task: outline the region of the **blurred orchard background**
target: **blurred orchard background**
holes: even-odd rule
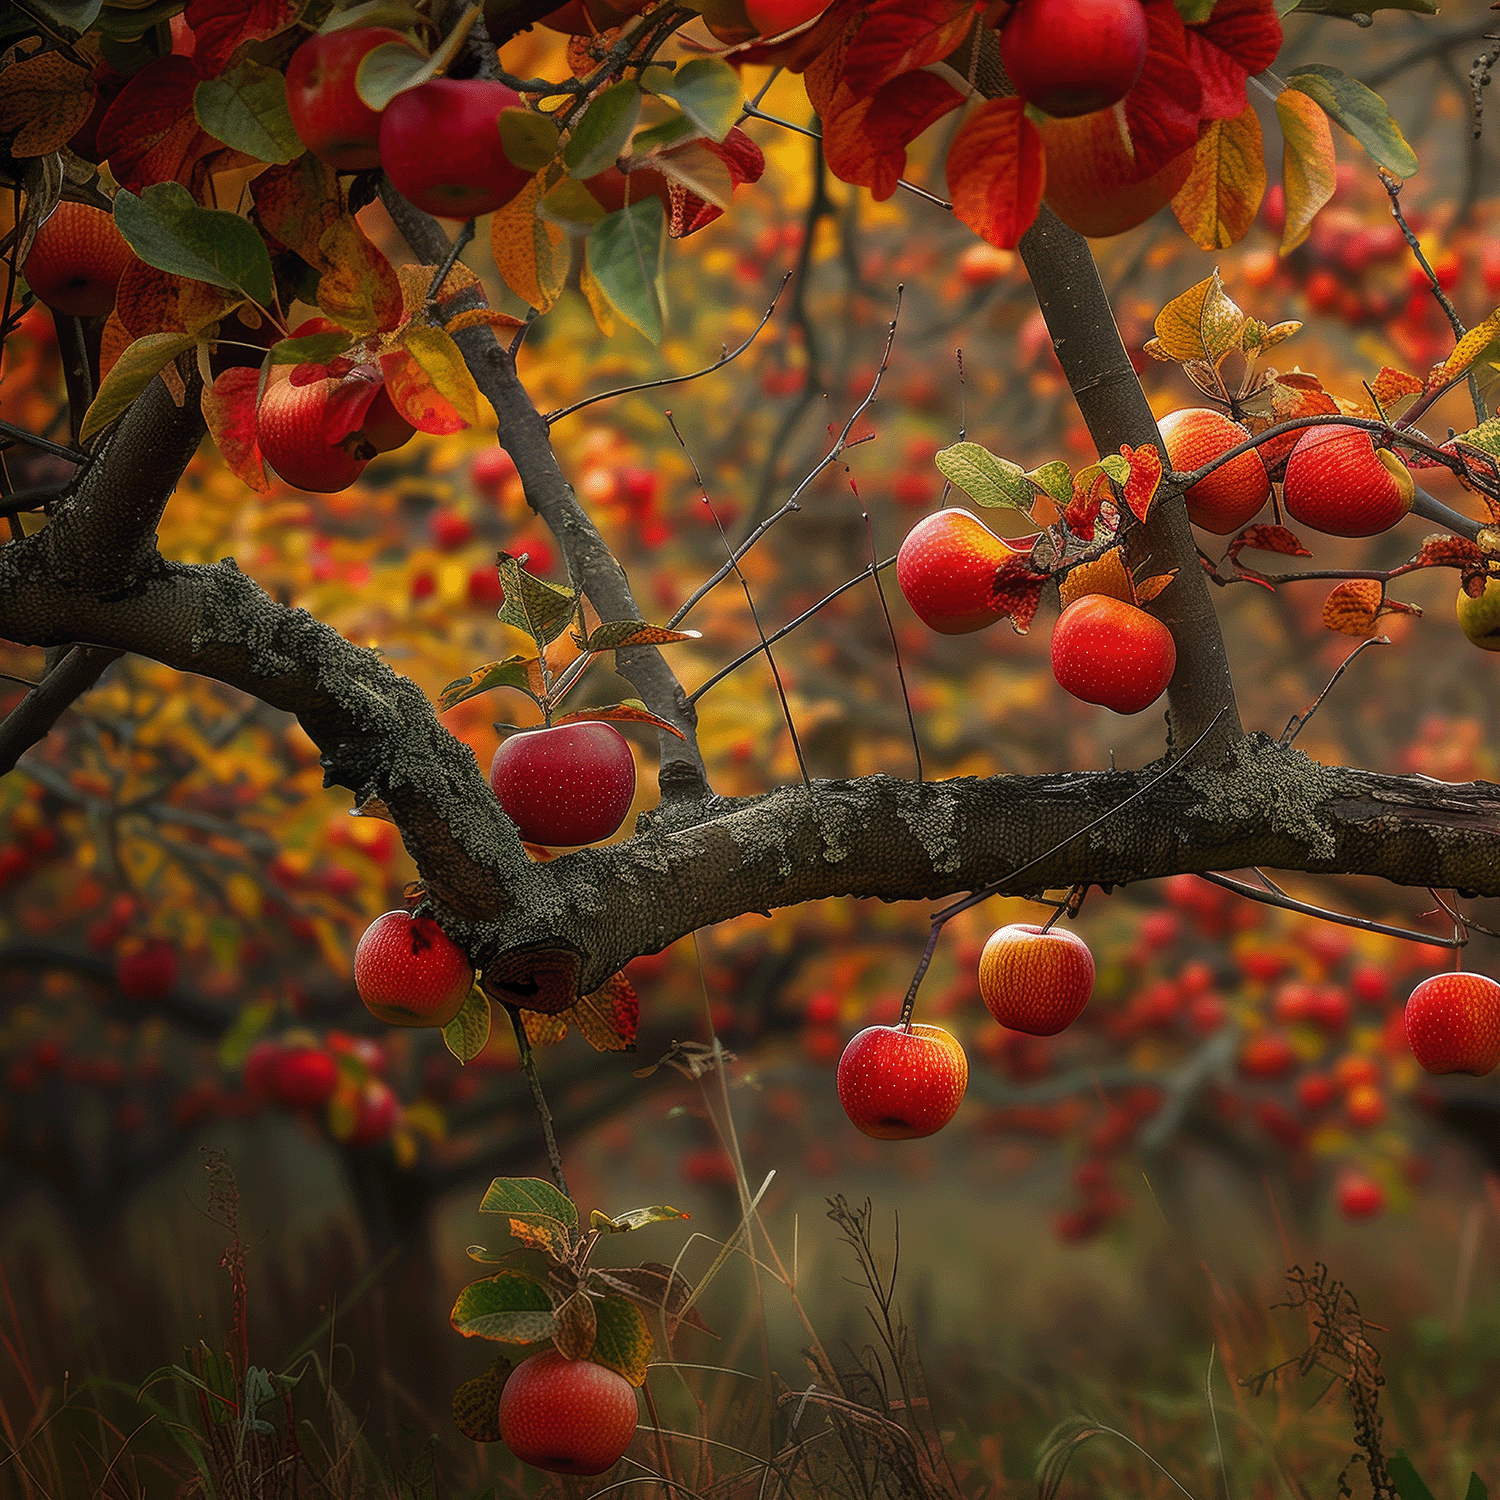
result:
[[[972,1059],[968,1098],[952,1127],[928,1141],[883,1144],[858,1134],[838,1108],[832,1067],[857,1028],[894,1019],[927,933],[928,910],[842,900],[726,924],[629,966],[643,1015],[637,1055],[598,1054],[573,1034],[540,1057],[575,1198],[612,1212],[663,1201],[692,1213],[643,1249],[700,1275],[739,1223],[745,1181],[777,1253],[732,1259],[701,1303],[718,1336],[680,1357],[737,1369],[661,1393],[664,1421],[701,1403],[709,1433],[754,1448],[755,1390],[804,1388],[810,1323],[836,1366],[853,1369],[873,1336],[869,1290],[825,1200],[873,1204],[867,1232],[894,1289],[927,1375],[900,1419],[929,1425],[968,1494],[1029,1493],[1038,1443],[1074,1412],[1124,1432],[1199,1497],[1218,1493],[1221,1445],[1238,1495],[1328,1495],[1355,1448],[1349,1408],[1328,1374],[1245,1384],[1307,1346],[1305,1314],[1281,1311],[1287,1266],[1325,1261],[1379,1326],[1386,1442],[1406,1448],[1438,1498],[1458,1493],[1471,1468],[1500,1484],[1500,1095],[1493,1080],[1427,1080],[1404,1047],[1400,1004],[1446,952],[1278,912],[1189,876],[1088,899],[1077,925],[1097,955],[1100,982],[1081,1022],[1050,1041],[1001,1032],[978,1001],[974,967],[985,936],[1038,908],[992,901],[950,924],[923,990],[924,1014],[959,1033]],[[311,1349],[334,1394],[318,1396],[340,1494],[523,1494],[543,1478],[457,1436],[447,1400],[489,1357],[447,1327],[491,1176],[546,1174],[536,1122],[508,1033],[462,1069],[435,1032],[393,1033],[368,1018],[350,983],[353,942],[415,874],[390,824],[349,816],[347,793],[323,791],[316,750],[290,719],[216,685],[125,658],[0,785],[0,1493],[172,1494],[193,1468],[136,1388],[157,1368],[222,1348],[234,1318],[225,1207],[202,1153],[222,1151],[237,1180],[252,1363],[281,1370]],[[782,504],[871,386],[902,290],[891,364],[848,452],[748,557],[744,571],[767,629],[789,621],[898,542],[944,495],[932,456],[961,433],[1027,465],[1093,456],[1020,265],[914,193],[879,204],[825,174],[811,139],[754,121],[767,175],[669,258],[672,331],[658,350],[623,326],[606,339],[574,290],[527,336],[520,372],[544,412],[628,382],[698,368],[747,338],[790,273],[767,327],[738,360],[704,380],[595,404],[553,426],[560,461],[656,620],[670,616],[740,537]],[[234,555],[268,590],[380,649],[428,692],[521,646],[495,618],[497,547],[557,579],[557,558],[492,430],[412,441],[340,495],[251,494],[206,444],[165,516],[162,553],[192,562]],[[1385,363],[1423,371],[1453,339],[1402,238],[1371,162],[1341,134],[1339,190],[1302,248],[1279,260],[1276,189],[1244,243],[1215,257],[1194,249],[1166,214],[1095,249],[1132,356],[1164,303],[1218,266],[1230,295],[1256,318],[1306,322],[1281,354],[1347,395]],[[1371,27],[1292,16],[1279,70],[1329,56],[1386,96],[1423,164],[1402,198],[1443,284],[1471,326],[1500,301],[1495,123],[1471,140],[1469,72],[1491,13],[1469,0],[1434,19],[1385,10]],[[938,637],[886,585],[929,777],[1138,764],[1159,752],[1160,714],[1123,719],[1065,696],[1048,671],[1047,630]],[[1495,658],[1473,650],[1455,626],[1451,574],[1434,568],[1397,591],[1426,617],[1388,616],[1391,647],[1363,654],[1298,741],[1314,758],[1456,780],[1498,776]],[[911,746],[884,615],[867,580],[778,644],[776,657],[812,775],[911,774]],[[1245,723],[1274,735],[1312,702],[1352,645],[1319,623],[1325,588],[1219,592]],[[798,766],[769,670],[755,657],[698,698],[703,752],[726,795],[796,779]],[[50,316],[35,308],[5,351],[0,403],[10,423],[57,432],[63,393]],[[697,605],[673,662],[691,691],[757,643],[743,592],[730,580]],[[1170,1482],[1128,1442],[1106,1435],[1078,1451],[1062,1494],[1167,1494]],[[1451,930],[1424,892],[1297,878],[1304,900],[1435,934]],[[1318,540],[1314,567],[1390,567],[1415,551],[1421,521],[1367,541]],[[444,720],[488,765],[504,694],[465,701]],[[671,1064],[637,1077],[675,1043],[712,1043],[735,1054],[726,1078]],[[1157,414],[1196,402],[1179,369],[1137,360]],[[538,29],[506,48],[512,73],[546,72],[561,39]],[[0,650],[0,711],[37,672],[36,653]],[[47,458],[11,452],[17,487],[57,481]],[[479,238],[467,255],[498,306],[513,306]],[[639,733],[639,811],[656,796],[651,736]],[[800,84],[776,82],[761,107],[799,119]],[[1476,935],[1464,965],[1496,973],[1500,946]],[[394,231],[377,203],[360,220],[395,253]],[[1466,425],[1461,388],[1429,430]],[[191,1386],[179,1378],[152,1387],[166,1414]],[[664,413],[669,408],[709,491],[709,507]]]

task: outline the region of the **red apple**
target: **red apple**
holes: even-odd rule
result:
[[[176,983],[178,971],[178,957],[171,944],[161,939],[151,939],[117,956],[115,968],[117,986],[122,994],[131,999],[146,1001],[161,999],[170,994]]]
[[[978,981],[980,993],[992,1015],[1004,1026],[1035,1036],[1056,1035],[1074,1022],[1084,1009],[1092,992],[1095,975],[1094,959],[1085,941],[1069,928],[1054,927],[1048,930],[1032,924],[1013,924],[998,929],[986,942],[979,958]]]
[[[1101,704],[1120,714],[1133,714],[1151,706],[1167,687],[1176,665],[1175,641],[1166,626],[1140,608],[1109,595],[1093,594],[1073,601],[1062,612],[1054,628],[1051,645],[1051,660],[1056,681],[1067,691],[1086,702]]]
[[[505,153],[498,126],[504,110],[524,107],[521,97],[506,85],[493,80],[438,78],[398,94],[387,106],[381,118],[379,143],[381,164],[393,185],[416,207],[431,214],[463,220],[497,210],[518,195],[535,174],[511,162]]]
[[[283,1053],[282,1043],[273,1039],[264,1039],[251,1046],[243,1061],[242,1074],[245,1091],[251,1100],[261,1103],[276,1097],[275,1082],[276,1063]]]
[[[880,1139],[905,1139],[929,1136],[950,1122],[965,1094],[968,1077],[967,1058],[958,1040],[940,1027],[915,1023],[909,1027],[876,1025],[862,1030],[844,1048],[838,1064],[836,1091],[850,1121],[865,1134]]]
[[[1296,1055],[1287,1038],[1279,1033],[1263,1033],[1247,1040],[1241,1047],[1238,1059],[1238,1067],[1241,1074],[1248,1078],[1264,1080],[1279,1077],[1293,1069],[1296,1063]]]
[[[990,530],[969,511],[953,507],[933,513],[914,525],[898,551],[896,569],[898,584],[909,605],[928,626],[943,634],[960,634],[983,628],[1003,616],[1005,610],[994,602],[992,592],[997,567],[1018,551]]]
[[[21,271],[29,288],[43,304],[57,312],[80,317],[107,316],[114,307],[117,288],[125,269],[136,257],[109,213],[88,204],[64,199],[40,226]]]
[[[1330,424],[1309,428],[1300,436],[1287,461],[1283,493],[1286,510],[1293,519],[1326,534],[1340,536],[1371,536],[1391,528],[1411,510],[1415,486],[1407,466],[1389,450],[1375,448],[1370,433],[1359,428]]]
[[[616,1465],[634,1435],[638,1417],[636,1391],[619,1373],[586,1359],[569,1360],[552,1348],[523,1360],[510,1374],[501,1392],[498,1417],[501,1439],[522,1462],[553,1472],[590,1476],[602,1473]]]
[[[399,413],[391,399],[386,386],[382,383],[364,416],[357,435],[378,454],[392,451],[401,447],[414,436],[417,429]]]
[[[328,1053],[315,1046],[296,1045],[280,1049],[279,1055],[265,1063],[265,1076],[269,1092],[277,1101],[290,1108],[314,1108],[326,1103],[337,1087],[338,1071],[336,1062]]]
[[[451,941],[435,921],[399,910],[380,915],[362,935],[354,956],[354,983],[367,1008],[379,1019],[393,1025],[413,1027],[444,1026],[458,1013],[473,984],[474,971],[466,955]]]
[[[395,1123],[398,1110],[396,1096],[388,1084],[378,1079],[369,1079],[361,1085],[355,1103],[355,1113],[352,1128],[343,1143],[350,1146],[364,1146],[377,1144],[388,1138]]]
[[[1484,975],[1462,972],[1433,975],[1417,985],[1406,1003],[1404,1020],[1407,1040],[1420,1065],[1430,1073],[1466,1073],[1482,1077],[1500,1064],[1500,984]]]
[[[1227,535],[1237,532],[1261,509],[1270,493],[1269,479],[1259,453],[1251,450],[1219,468],[1186,491],[1183,497],[1192,523],[1214,534]],[[1249,438],[1249,431],[1222,413],[1208,408],[1191,408],[1170,413],[1157,424],[1172,468],[1181,473],[1193,472]]]
[[[346,29],[311,37],[296,50],[286,67],[287,106],[299,137],[310,152],[339,171],[352,171],[377,167],[382,163],[378,146],[381,114],[365,104],[356,91],[356,75],[362,59],[378,46],[392,42],[410,49],[416,57],[421,55],[409,39],[391,28],[378,26]]]
[[[1052,117],[1074,117],[1104,109],[1123,99],[1139,78],[1148,51],[1149,27],[1141,0],[1017,0],[1000,32],[1000,58],[1017,92],[1028,102]]]
[[[514,821],[524,841],[554,847],[592,844],[609,837],[620,827],[634,799],[636,766],[628,742],[606,722],[581,722],[516,733],[500,744],[490,767],[490,782],[503,810]]]
[[[257,437],[262,455],[281,478],[298,489],[314,493],[335,493],[348,487],[359,477],[375,450],[356,432],[332,443],[324,435],[330,401],[341,382],[330,377],[299,385],[288,378],[271,382],[262,393],[257,415]]]
[[[1361,1220],[1380,1215],[1385,1205],[1385,1193],[1380,1184],[1363,1172],[1356,1169],[1350,1169],[1340,1174],[1336,1188],[1336,1201],[1340,1212],[1346,1219]]]

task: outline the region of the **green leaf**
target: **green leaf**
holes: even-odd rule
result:
[[[318,29],[320,35],[327,35],[337,31],[370,27],[387,27],[400,30],[427,23],[427,17],[405,0],[364,0],[364,3],[333,11]]]
[[[688,1214],[667,1205],[661,1205],[630,1210],[613,1217],[595,1209],[590,1216],[590,1229],[613,1233],[626,1233],[656,1223],[689,1218]]]
[[[203,129],[225,144],[266,163],[288,163],[306,150],[292,121],[287,104],[285,75],[279,70],[262,65],[247,57],[217,76],[201,80],[194,93],[193,112]]]
[[[666,221],[664,204],[654,194],[605,217],[596,225],[586,247],[587,268],[614,310],[651,342],[659,345],[664,334],[666,307],[664,272]]]
[[[1471,1473],[1464,1500],[1488,1500],[1488,1492],[1487,1487],[1476,1472]]]
[[[537,213],[540,218],[557,225],[572,234],[579,235],[588,233],[605,215],[605,209],[581,181],[565,177],[546,193],[537,204]]]
[[[179,355],[197,344],[196,334],[167,332],[148,335],[136,340],[125,349],[111,369],[85,415],[79,434],[79,442],[86,443],[113,423],[134,401],[162,369]]]
[[[507,108],[500,113],[498,125],[505,154],[513,164],[527,171],[536,172],[547,166],[555,156],[559,134],[556,124],[543,116],[522,108]]]
[[[514,655],[501,661],[489,663],[476,669],[465,677],[453,680],[444,687],[439,699],[439,711],[444,713],[461,702],[497,687],[509,687],[523,692],[540,703],[541,681],[539,660],[534,657]]]
[[[443,1027],[444,1042],[448,1049],[462,1064],[466,1064],[482,1052],[488,1042],[491,1029],[491,1008],[489,1000],[477,986],[472,988],[456,1016]]]
[[[518,558],[502,551],[497,558],[497,567],[505,598],[498,612],[498,619],[525,632],[543,648],[561,635],[575,615],[578,597],[575,591],[543,580],[524,570]]]
[[[274,303],[274,284],[269,253],[258,231],[246,220],[231,212],[201,208],[184,186],[174,181],[148,186],[139,197],[122,188],[114,199],[114,216],[121,233],[140,258],[157,269],[241,293],[265,309]]]
[[[50,32],[69,41],[75,41],[94,24],[102,8],[101,0],[14,0],[14,9],[34,19]],[[6,35],[30,28],[25,26],[17,28],[6,19],[0,26]]]
[[[721,143],[739,117],[743,100],[741,84],[735,69],[719,58],[701,57],[684,62],[662,82],[653,84],[653,92],[674,101],[701,133]]]
[[[1073,492],[1073,478],[1068,465],[1063,460],[1053,460],[1026,474],[1026,478],[1042,492],[1059,505],[1065,505],[1071,500]]]
[[[1419,1475],[1404,1449],[1398,1448],[1389,1462],[1390,1474],[1401,1500],[1434,1500],[1431,1491]]]
[[[550,1183],[537,1178],[496,1178],[492,1182],[479,1207],[479,1211],[509,1214],[542,1214],[559,1220],[575,1231],[578,1225],[577,1209],[573,1202]]]
[[[1308,64],[1287,79],[1288,86],[1306,94],[1317,102],[1333,121],[1354,137],[1375,161],[1403,179],[1413,176],[1418,170],[1417,159],[1381,97],[1337,68],[1321,64]]]
[[[545,1287],[523,1273],[515,1270],[503,1270],[492,1278],[469,1284],[460,1293],[450,1316],[452,1327],[465,1337],[478,1337],[519,1344],[535,1343],[550,1337],[554,1323],[550,1300]]]
[[[694,1287],[676,1269],[660,1263],[647,1262],[635,1267],[602,1269],[592,1268],[589,1273],[591,1284],[601,1285],[633,1302],[649,1314],[665,1316],[670,1330],[680,1321],[711,1335],[712,1331],[695,1307],[688,1306],[694,1295]]]
[[[616,83],[601,91],[591,102],[573,130],[563,154],[563,161],[570,175],[578,180],[592,177],[611,166],[624,149],[639,119],[641,104],[640,87],[635,81]]]
[[[291,339],[280,340],[271,346],[270,357],[273,365],[292,364],[325,364],[350,347],[354,341],[353,335],[342,329]]]
[[[607,1297],[595,1303],[596,1339],[588,1358],[617,1372],[634,1386],[639,1387],[645,1382],[647,1365],[654,1350],[654,1341],[642,1312],[634,1303],[622,1297]]]
[[[703,133],[689,116],[674,112],[667,118],[637,134],[631,144],[632,157],[640,157],[669,150],[684,143],[701,137]]]
[[[1035,491],[1018,465],[998,457],[978,443],[965,441],[953,445],[935,455],[936,466],[945,478],[961,489],[978,505],[989,508],[1008,506],[1028,512],[1035,499]]]
[[[452,1406],[454,1423],[463,1436],[474,1442],[499,1442],[501,1438],[498,1421],[499,1399],[513,1363],[503,1355],[499,1355],[482,1374],[460,1385],[454,1395]]]
[[[425,58],[408,45],[392,42],[375,47],[362,59],[356,72],[356,91],[363,102],[378,113],[399,93],[431,80],[444,71],[462,46],[470,28],[481,12],[481,6],[470,5],[462,14],[455,25],[432,54]],[[434,150],[441,150],[441,142],[433,142]]]
[[[689,191],[720,209],[728,209],[736,182],[726,163],[704,144],[692,143],[655,158],[655,165],[669,180],[680,184]]]
[[[1102,457],[1095,466],[1109,476],[1117,485],[1124,486],[1129,478],[1131,470],[1129,462],[1121,454],[1107,454]]]
[[[1208,20],[1218,0],[1174,0],[1175,7],[1185,25],[1199,24]]]

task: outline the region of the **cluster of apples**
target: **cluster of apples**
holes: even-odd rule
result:
[[[1176,666],[1176,643],[1167,627],[1132,600],[1065,582],[1064,607],[1052,632],[1051,659],[1055,679],[1071,695],[1127,715],[1149,707],[1165,690]],[[951,507],[926,516],[910,530],[897,553],[897,583],[910,606],[932,629],[944,634],[969,633],[1007,616],[1010,607],[995,589],[1002,567],[1025,554],[1029,543],[1002,539],[966,509]]]
[[[838,1063],[836,1084],[839,1100],[852,1123],[865,1134],[880,1139],[909,1139],[930,1136],[950,1122],[963,1099],[968,1079],[968,1058],[957,1039],[941,1027],[907,1021],[894,1026],[872,1025],[851,1038]],[[1035,1036],[1053,1036],[1070,1026],[1083,1011],[1092,993],[1096,969],[1088,945],[1070,929],[1013,923],[997,930],[985,944],[979,960],[978,983],[981,996],[994,1018],[1009,1030]]]
[[[1281,500],[1292,519],[1316,531],[1342,537],[1370,537],[1391,528],[1410,511],[1416,493],[1411,473],[1396,454],[1376,446],[1369,431],[1338,423],[1327,423],[1261,446],[1234,459],[1188,489],[1183,497],[1192,523],[1219,536],[1236,533],[1260,511],[1270,493],[1270,473],[1282,459],[1286,460]],[[1191,408],[1167,414],[1158,425],[1171,467],[1185,474],[1210,463],[1249,439],[1249,431],[1217,409]]]

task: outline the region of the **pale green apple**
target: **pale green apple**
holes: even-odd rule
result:
[[[1456,604],[1458,623],[1469,640],[1485,650],[1500,651],[1500,578],[1489,578],[1482,596],[1471,597],[1460,587]]]

